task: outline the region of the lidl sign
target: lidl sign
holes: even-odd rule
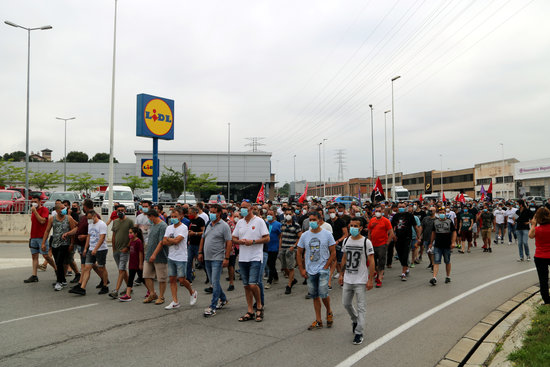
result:
[[[174,140],[174,101],[169,99],[154,96],[146,94],[139,94],[137,97],[137,113],[136,136],[150,137],[167,140]]]
[[[153,175],[153,161],[154,160],[145,158],[146,159],[141,159],[141,177],[152,177]]]

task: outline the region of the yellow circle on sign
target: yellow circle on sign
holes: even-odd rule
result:
[[[143,162],[142,167],[142,172],[145,174],[143,175],[152,176],[153,174],[153,160],[151,159],[152,160],[147,160]]]
[[[158,136],[162,136],[168,133],[172,127],[173,123],[173,116],[172,111],[166,102],[160,99],[152,99],[146,106],[144,112],[144,119],[147,127],[151,133]]]

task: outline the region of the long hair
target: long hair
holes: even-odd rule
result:
[[[550,224],[550,210],[545,207],[540,207],[535,214],[536,223],[542,225],[546,224]]]
[[[142,231],[139,227],[136,226],[131,228],[132,232],[139,238],[143,245],[144,243],[144,239]]]

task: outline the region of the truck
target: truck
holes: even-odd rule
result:
[[[410,195],[408,190],[402,186],[395,186],[394,188],[395,192],[395,196],[397,201],[407,201],[410,199]]]

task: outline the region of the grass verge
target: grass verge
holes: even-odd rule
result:
[[[531,328],[527,331],[522,347],[509,354],[508,359],[509,360],[515,363],[515,366],[522,367],[548,367],[550,364],[550,306],[546,305],[542,305],[537,308],[536,314],[531,323]]]

